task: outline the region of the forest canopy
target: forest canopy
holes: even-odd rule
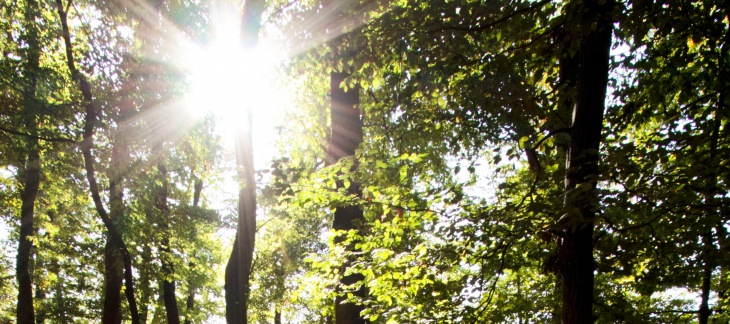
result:
[[[0,277],[0,323],[339,323],[730,323],[730,193],[730,108],[730,4],[723,1],[537,0],[292,0],[7,0],[0,8]]]

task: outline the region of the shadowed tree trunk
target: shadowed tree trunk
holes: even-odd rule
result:
[[[186,302],[186,315],[185,324],[191,324],[190,314],[193,310],[195,306],[195,297],[196,289],[195,282],[191,279],[188,283],[188,296]],[[202,180],[196,177],[194,189],[193,203],[193,207],[198,207],[199,205],[201,194],[203,188],[203,184]],[[196,265],[192,260],[189,264],[189,267],[192,268]]]
[[[598,194],[596,187],[599,174],[598,169],[600,142],[608,79],[609,61],[613,22],[610,13],[614,6],[614,1],[604,1],[593,0],[577,3],[582,16],[575,34],[586,33],[579,40],[577,86],[570,135],[571,142],[566,163],[567,172],[565,182],[567,216],[560,225],[563,229],[558,255],[560,261],[559,272],[562,278],[563,294],[563,324],[580,324],[593,323],[592,307],[594,279],[593,232],[598,203]]]
[[[102,323],[118,324],[122,322],[121,303],[122,299],[121,295],[121,291],[123,283],[123,262],[119,251],[119,247],[108,232],[106,236],[104,267],[105,266],[104,280],[105,284],[104,295],[104,301],[102,315]],[[114,223],[117,223],[124,211],[123,200],[123,191],[121,187],[121,173],[117,166],[112,166],[113,170],[110,179],[109,187],[110,195],[110,217]],[[119,144],[114,142],[112,150],[112,161],[119,161],[122,159]]]
[[[243,181],[243,188],[239,190],[238,215],[239,215],[236,238],[235,238],[232,252],[227,265],[225,274],[226,318],[228,323],[247,324],[247,306],[250,289],[249,283],[254,249],[256,226],[256,198],[252,151],[251,126],[251,115],[249,111],[246,123],[246,130],[241,130],[242,134],[238,136],[236,146],[237,163],[239,167],[239,176]]]
[[[105,284],[102,323],[122,323],[122,311],[121,306],[122,298],[121,294],[124,277],[124,266],[119,247],[109,233],[107,233],[105,248]],[[129,168],[129,149],[126,134],[118,132],[112,132],[112,138],[111,165],[108,172],[109,184],[109,215],[116,228],[125,216],[124,189],[124,180]],[[133,104],[130,100],[124,100],[118,107],[117,123],[124,124],[134,111]]]
[[[714,242],[711,231],[702,235],[703,251],[700,252],[703,256],[703,266],[701,287],[700,302],[698,313],[698,324],[708,324],[711,313],[709,306],[709,302],[711,287],[712,272],[715,267],[715,263],[713,259]]]
[[[712,221],[717,238],[715,239],[712,234],[712,228],[707,229],[703,236],[703,269],[700,306],[698,310],[698,324],[708,324],[712,312],[709,307],[709,303],[712,280],[712,273],[719,264],[722,270],[723,259],[716,255],[718,246],[720,252],[725,245],[725,238],[726,232],[721,204],[717,196],[722,194],[718,191],[717,183],[721,181],[718,176],[717,156],[721,130],[724,129],[722,112],[726,111],[726,107],[728,83],[727,78],[718,78],[720,91],[717,97],[717,104],[714,113],[714,122],[712,131],[710,135],[710,151],[708,164],[710,172],[707,181],[707,191],[705,195],[705,203],[708,207],[708,213],[706,217]],[[725,33],[718,60],[718,75],[727,75],[729,71],[727,63],[728,54],[730,50],[730,30]],[[725,276],[721,275],[720,286],[718,293],[718,298],[721,304],[727,291],[722,291]],[[723,2],[722,8],[726,15],[730,13],[730,8]]]
[[[107,234],[107,241],[105,245],[105,278],[104,301],[102,316],[102,323],[121,323],[122,319],[121,308],[121,290],[123,283],[123,278],[121,266],[121,257],[119,253],[118,248],[109,234]]]
[[[172,250],[170,244],[170,236],[172,235],[170,229],[170,211],[167,203],[168,197],[168,182],[166,166],[162,160],[161,148],[162,144],[161,142],[155,150],[158,154],[157,173],[155,183],[159,185],[156,191],[155,204],[158,214],[159,225],[163,236],[161,241],[160,254],[160,260],[162,269],[162,293],[166,314],[166,319],[169,324],[180,324],[179,313],[175,294],[176,284],[174,277],[174,268],[172,260]]]
[[[29,238],[34,232],[34,215],[35,203],[40,183],[40,150],[38,138],[27,137],[25,143],[24,165],[18,168],[19,179],[23,186],[20,193],[21,199],[21,207],[19,237],[18,249],[16,261],[16,277],[18,284],[18,294],[16,314],[16,320],[18,324],[33,324],[35,319],[33,300],[33,291],[30,266],[33,243]],[[30,0],[25,3],[25,26],[26,32],[23,39],[28,43],[26,62],[24,69],[25,77],[23,106],[25,125],[29,134],[34,135],[38,133],[36,119],[37,112],[35,98],[40,51],[38,30],[34,22],[38,15],[38,5],[36,1]]]
[[[334,164],[342,158],[354,156],[355,151],[363,139],[363,123],[357,106],[359,102],[359,87],[350,88],[346,91],[339,86],[349,74],[341,72],[332,72],[330,77],[331,115],[331,130],[327,164]],[[335,209],[333,225],[333,229],[340,231],[358,230],[362,227],[365,221],[362,210],[357,206],[343,206]],[[338,294],[335,301],[335,324],[357,324],[366,322],[360,315],[364,307],[352,302],[348,302],[346,296]],[[350,286],[364,279],[361,274],[355,273],[341,277],[341,285]],[[351,184],[347,189],[348,193],[357,196],[361,195],[359,183],[351,179]],[[355,292],[358,297],[365,297],[365,288],[361,285]],[[338,235],[335,239],[335,245],[343,242],[344,238]],[[351,263],[346,262],[341,270],[342,274]],[[354,244],[350,244],[349,250],[354,249]],[[337,185],[342,186],[342,182]]]
[[[274,324],[282,324],[281,317],[281,306],[279,305],[277,305],[275,310],[274,319]]]
[[[713,129],[710,134],[710,150],[709,159],[707,162],[709,173],[707,180],[707,190],[705,193],[705,204],[707,207],[707,213],[705,216],[711,223],[702,237],[703,250],[701,253],[703,261],[703,266],[701,288],[701,298],[698,313],[698,320],[699,324],[708,324],[712,312],[709,306],[709,302],[712,285],[712,273],[717,266],[717,254],[716,245],[722,247],[720,240],[723,231],[719,230],[723,225],[720,207],[720,203],[717,198],[718,192],[717,184],[718,180],[717,170],[721,167],[717,165],[717,153],[721,129],[723,128],[722,118],[719,115],[722,110],[726,109],[724,91],[721,91],[718,97],[718,102],[717,109],[714,113]],[[723,44],[723,54],[727,54],[727,48],[728,44]],[[713,237],[713,227],[716,228],[718,240]],[[720,66],[724,66],[723,61]]]
[[[139,268],[140,275],[139,276],[140,298],[140,323],[147,323],[149,315],[149,306],[153,298],[152,279],[154,275],[150,273],[151,269]],[[142,247],[142,252],[140,256],[142,260],[142,264],[151,264],[153,260],[151,248],[149,244],[143,242]]]
[[[238,223],[233,248],[226,267],[225,280],[226,316],[227,323],[247,324],[247,307],[250,289],[249,283],[254,250],[256,227],[256,191],[254,173],[251,126],[251,112],[249,108],[244,126],[240,128],[235,140],[236,159],[241,187],[239,191],[238,214]],[[265,7],[265,0],[248,0],[244,3],[241,32],[241,46],[249,50],[253,49],[258,41],[258,35],[260,28],[261,16]]]
[[[83,154],[87,180],[95,208],[112,240],[119,249],[124,267],[124,277],[125,291],[130,311],[131,319],[133,324],[139,324],[139,315],[136,301],[134,297],[134,281],[131,257],[125,244],[115,225],[103,205],[95,175],[93,152],[95,125],[98,118],[98,110],[94,103],[90,85],[84,75],[76,68],[74,59],[70,33],[67,21],[68,5],[65,10],[61,0],[55,0],[62,27],[62,34],[65,46],[67,64],[73,80],[78,83],[79,89],[82,94],[85,111],[85,122],[83,132],[83,140],[80,146]]]

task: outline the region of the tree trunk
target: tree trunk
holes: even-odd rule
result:
[[[190,280],[188,284],[188,295],[186,303],[186,315],[185,324],[191,324],[190,315],[194,308],[195,302],[195,293],[196,289],[194,281]],[[193,202],[193,207],[198,207],[203,187],[203,183],[202,180],[196,178],[194,189]],[[189,264],[190,268],[194,267],[195,263],[191,261]]]
[[[282,324],[281,317],[281,306],[279,305],[277,305],[275,309],[274,320],[274,324]]]
[[[698,310],[698,320],[699,324],[708,324],[712,312],[709,307],[710,292],[711,292],[712,273],[717,266],[716,257],[716,245],[721,245],[721,242],[714,240],[712,232],[712,228],[724,227],[720,209],[720,203],[716,197],[718,194],[717,184],[719,179],[716,170],[721,167],[716,164],[720,133],[722,126],[722,119],[719,115],[720,111],[725,109],[725,98],[724,91],[721,91],[718,100],[717,110],[714,113],[714,124],[710,136],[710,149],[709,160],[707,162],[709,173],[707,177],[707,190],[704,195],[707,208],[707,213],[704,217],[711,223],[708,229],[702,236],[703,251],[701,253],[703,260],[703,270],[701,286],[701,295],[700,306]],[[727,44],[723,44],[723,54],[726,54],[727,48]],[[722,232],[717,232],[719,239]],[[720,66],[724,66],[722,61]]]
[[[328,157],[328,164],[334,164],[342,158],[354,156],[356,150],[363,139],[363,123],[357,106],[359,102],[359,87],[350,88],[346,91],[339,86],[349,74],[341,72],[331,72],[330,88],[331,104],[331,130]],[[359,230],[365,222],[362,210],[357,206],[343,206],[335,209],[333,225],[333,229],[340,231]],[[348,302],[346,296],[338,294],[335,300],[335,324],[358,324],[367,322],[359,315],[364,310],[363,306],[352,302]],[[365,278],[360,274],[356,273],[341,277],[340,284],[349,286],[353,285]],[[350,186],[347,190],[350,194],[359,196],[361,193],[359,185],[356,181],[352,180]],[[362,285],[354,292],[358,297],[365,297],[365,289]],[[339,236],[334,239],[335,244],[341,244],[344,238]],[[343,266],[342,273],[350,266],[351,262],[346,262]],[[354,249],[354,244],[350,244],[349,249]],[[342,182],[337,184],[342,187]]]
[[[701,299],[698,314],[698,320],[699,324],[708,324],[711,313],[709,306],[709,300],[711,289],[712,272],[715,267],[712,257],[712,250],[714,250],[714,244],[711,231],[702,235],[704,250],[702,253],[704,257],[701,287]]]
[[[159,154],[157,167],[158,171],[155,182],[161,186],[157,190],[155,200],[155,206],[157,210],[160,228],[163,236],[161,241],[160,254],[160,259],[162,270],[162,293],[166,314],[168,324],[179,324],[180,322],[175,290],[176,290],[176,283],[174,279],[174,266],[172,260],[172,250],[170,244],[170,238],[171,234],[170,227],[170,211],[167,204],[168,196],[168,181],[166,167],[162,160],[161,151],[162,142],[155,150]]]
[[[225,274],[226,304],[226,317],[229,324],[235,323],[247,324],[247,305],[250,289],[249,285],[255,240],[256,226],[256,192],[254,175],[251,130],[251,114],[249,110],[246,127],[242,127],[241,134],[237,137],[236,149],[237,163],[239,167],[239,177],[244,181],[243,188],[239,192],[238,213],[239,217],[237,231],[232,252],[227,265]]]
[[[187,324],[191,324],[192,322],[190,318],[190,314],[194,308],[194,303],[195,293],[193,289],[191,288],[186,301],[186,318],[184,323]]]
[[[21,200],[21,208],[18,250],[16,260],[16,276],[18,284],[18,294],[16,314],[17,324],[33,324],[35,319],[33,300],[33,291],[30,266],[33,243],[29,238],[34,234],[34,215],[35,203],[40,183],[40,149],[38,139],[28,137],[25,142],[26,150],[24,165],[19,168],[19,177],[23,187],[20,192]],[[36,76],[39,66],[39,49],[38,31],[34,20],[38,17],[38,5],[36,1],[30,0],[26,3],[25,14],[26,31],[25,40],[28,44],[25,70],[26,78],[24,88],[24,98],[23,102],[25,125],[32,136],[37,134],[35,98],[37,80]]]
[[[256,189],[255,185],[251,128],[252,124],[250,107],[241,107],[248,110],[248,117],[235,140],[236,160],[242,185],[239,192],[237,232],[232,251],[226,268],[225,280],[226,316],[227,323],[247,324],[247,306],[250,288],[249,284],[254,250],[256,227]],[[265,0],[248,0],[244,3],[242,22],[241,45],[250,50],[254,48],[257,43],[261,16],[265,7]]]
[[[151,303],[153,294],[152,285],[152,278],[153,276],[148,269],[141,268],[139,277],[140,291],[140,323],[148,323],[149,305]],[[149,244],[143,243],[141,256],[140,254],[142,264],[152,264],[153,261],[151,248]]]
[[[129,306],[132,323],[139,324],[139,315],[135,298],[134,297],[134,279],[132,271],[132,263],[130,254],[121,236],[117,230],[115,225],[109,216],[103,205],[95,175],[94,160],[92,153],[94,138],[95,126],[98,115],[97,109],[94,103],[90,85],[84,75],[79,72],[76,68],[74,59],[70,33],[67,21],[67,12],[65,11],[61,0],[56,0],[57,9],[62,25],[62,34],[65,45],[67,64],[73,80],[78,83],[82,95],[85,108],[85,121],[81,146],[84,159],[84,164],[92,198],[96,210],[106,228],[108,233],[114,242],[119,248],[124,266],[125,286],[125,292]]]
[[[119,253],[119,248],[111,236],[112,235],[106,234],[105,257],[104,263],[105,267],[104,279],[105,283],[104,296],[104,301],[102,315],[102,323],[118,324],[122,322],[121,303],[122,299],[121,295],[121,291],[123,283],[121,255]]]
[[[567,217],[560,224],[563,228],[558,252],[560,263],[559,271],[562,278],[563,288],[563,323],[570,324],[594,323],[592,311],[594,276],[593,241],[594,220],[598,206],[598,194],[596,187],[599,174],[598,169],[600,142],[608,79],[609,61],[613,22],[610,16],[614,3],[609,0],[602,4],[597,0],[583,2],[579,11],[583,13],[580,25],[580,32],[590,31],[579,39],[577,88],[570,135],[571,141],[566,164],[567,171],[565,180]]]
[[[122,301],[121,292],[123,281],[123,262],[119,251],[119,247],[113,239],[111,235],[107,234],[105,248],[105,266],[104,279],[105,283],[104,300],[102,315],[102,323],[118,324],[122,322],[121,301]],[[110,197],[110,218],[116,225],[124,214],[123,189],[121,188],[122,178],[122,162],[126,151],[120,141],[115,141],[113,144],[111,161],[112,160],[114,164],[111,168],[109,187]]]

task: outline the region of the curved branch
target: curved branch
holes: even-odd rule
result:
[[[67,13],[63,8],[62,0],[56,0],[57,10],[61,20],[64,41],[66,49],[68,69],[71,71],[72,79],[78,82],[80,91],[83,95],[86,114],[81,147],[84,159],[84,164],[86,171],[90,189],[95,208],[112,239],[116,242],[119,247],[122,257],[125,269],[125,292],[131,313],[132,323],[136,324],[140,323],[138,310],[134,296],[134,280],[132,272],[132,264],[129,251],[122,238],[104,207],[101,199],[97,182],[95,176],[92,151],[93,145],[95,124],[98,116],[97,110],[94,106],[90,85],[86,78],[76,67],[74,63],[73,51],[67,19]]]

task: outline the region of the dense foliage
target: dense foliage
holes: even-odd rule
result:
[[[342,323],[342,305],[355,307],[360,323],[724,323],[730,321],[729,199],[730,5],[722,1],[504,1],[318,0],[251,2],[262,20],[240,13],[243,47],[276,43],[288,53],[274,73],[293,98],[278,129],[277,153],[254,165],[236,162],[220,128],[232,116],[195,115],[184,99],[194,83],[188,52],[212,45],[219,31],[215,10],[243,12],[243,6],[210,1],[11,0],[0,9],[0,94],[0,231],[3,235],[0,264],[0,322],[34,323],[105,322],[221,322],[243,310],[251,323]],[[252,238],[250,232],[232,234],[245,208],[255,222],[255,248],[243,287],[223,286],[228,256],[230,270],[237,254],[234,239]],[[249,133],[259,113],[233,123],[256,141],[268,133]],[[358,217],[344,228],[338,219],[346,209]],[[238,190],[255,196],[253,205],[234,193]],[[343,108],[356,113],[343,119]]]

